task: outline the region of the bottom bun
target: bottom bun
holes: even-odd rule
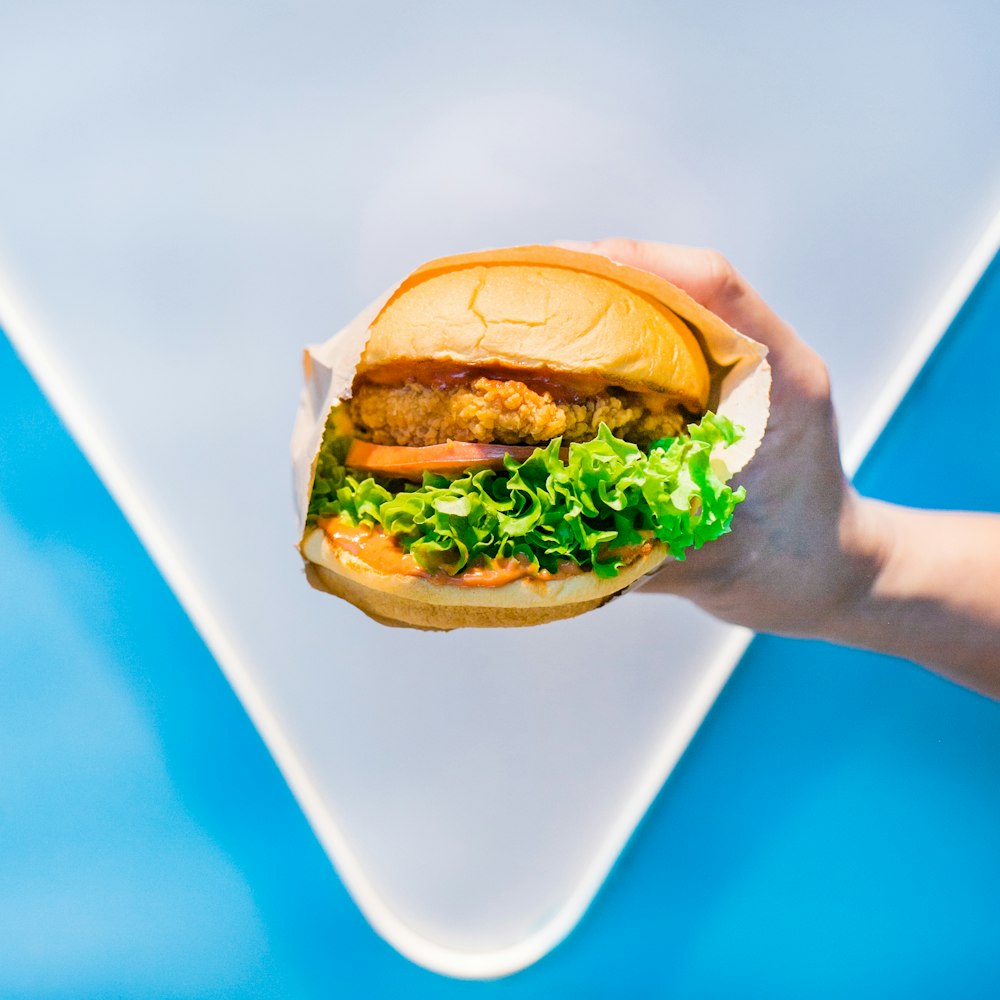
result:
[[[666,547],[657,543],[647,554],[640,554],[613,578],[601,578],[590,572],[549,580],[527,577],[496,587],[469,587],[453,584],[432,582],[423,577],[381,572],[341,547],[331,545],[322,528],[308,529],[301,546],[307,579],[313,587],[345,599],[381,624],[442,631],[465,627],[490,628],[528,626],[568,618],[598,608],[656,569],[667,557]]]

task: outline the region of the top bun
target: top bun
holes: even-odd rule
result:
[[[603,275],[602,259],[552,248],[520,248],[535,251],[523,261],[511,259],[512,251],[464,255],[433,262],[413,274],[393,295],[372,324],[357,373],[359,377],[389,365],[429,361],[527,370],[545,369],[599,378],[602,382],[632,391],[666,393],[695,413],[707,409],[711,378],[703,349],[686,322],[646,286],[653,276],[606,262],[608,273]]]

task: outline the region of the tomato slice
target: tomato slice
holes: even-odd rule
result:
[[[354,438],[346,456],[345,465],[349,468],[393,478],[404,478],[420,482],[424,470],[447,476],[457,476],[471,470],[491,469],[502,470],[505,455],[510,455],[519,461],[525,460],[536,450],[535,446],[523,446],[450,441],[446,443],[420,447],[380,445]],[[562,449],[560,454],[565,460],[569,449]]]

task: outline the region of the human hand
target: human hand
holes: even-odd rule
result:
[[[758,630],[798,636],[826,635],[835,621],[867,592],[883,561],[882,545],[866,507],[848,484],[842,468],[828,374],[823,361],[765,303],[724,257],[709,250],[617,239],[566,246],[599,254],[667,278],[739,331],[768,346],[773,377],[770,420],[758,453],[736,481],[746,486],[747,498],[735,511],[732,532],[680,562],[668,561],[643,588],[643,592],[670,592],[686,597],[721,619]]]
[[[859,497],[847,481],[842,467],[828,375],[823,361],[767,305],[723,257],[713,251],[625,240],[606,240],[591,244],[571,244],[570,248],[598,253],[666,277],[738,330],[768,346],[773,376],[770,421],[759,450],[737,481],[746,486],[747,498],[736,510],[731,533],[680,561],[667,561],[642,590],[685,596],[719,618],[760,631],[823,639],[906,657],[994,698],[1000,698],[1000,596],[996,567],[1000,566],[1000,517],[995,514],[916,510]]]

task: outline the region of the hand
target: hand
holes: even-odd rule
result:
[[[721,255],[709,250],[617,239],[565,246],[600,254],[659,275],[674,283],[739,331],[768,346],[773,376],[770,419],[762,444],[749,466],[736,481],[746,486],[747,498],[735,511],[732,533],[689,555],[685,562],[669,562],[643,587],[644,592],[670,592],[684,596],[723,620],[758,630],[798,636],[826,635],[835,619],[867,592],[885,557],[876,533],[869,530],[868,512],[846,480],[841,463],[828,374],[822,359],[785,324]]]
[[[747,498],[736,510],[731,533],[690,555],[685,562],[668,562],[652,577],[643,592],[669,592],[685,596],[718,617],[760,631],[819,638],[906,657],[990,696],[1000,698],[1000,589],[996,575],[1000,560],[1000,517],[995,514],[913,510],[859,497],[847,481],[842,468],[828,375],[822,360],[776,315],[723,257],[713,251],[623,240],[571,245],[665,276],[739,331],[767,345],[773,376],[770,422],[759,450],[738,480],[746,486]]]

